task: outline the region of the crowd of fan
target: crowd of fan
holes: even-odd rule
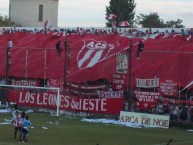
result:
[[[193,111],[191,107],[185,104],[178,104],[180,105],[173,103],[171,103],[171,102],[166,105],[162,105],[164,104],[162,102],[158,102],[158,105],[156,106],[155,113],[162,115],[164,114],[169,115],[170,115],[170,120],[173,122],[191,123],[193,123]]]
[[[192,124],[193,122],[193,108],[190,106],[184,103],[179,104],[173,103],[175,102],[170,102],[166,104],[164,104],[162,100],[159,100],[156,105],[149,108],[149,110],[140,110],[136,104],[136,102],[134,101],[131,106],[130,111],[135,112],[140,112],[152,114],[163,115],[169,115],[170,117],[170,121],[173,122],[178,122]]]
[[[119,35],[135,37],[151,37],[151,35],[172,34],[191,35],[193,35],[193,28],[187,29],[178,29],[178,31],[177,31],[173,29],[162,29],[160,32],[160,29],[154,29],[154,31],[153,32],[151,28],[144,29],[143,27],[143,29],[137,28],[139,29],[131,28],[115,28],[117,29],[107,28],[100,29],[94,28],[85,28],[87,29],[77,27],[76,29],[63,28],[51,29],[38,29],[36,28],[32,30],[33,29],[27,29],[17,28],[13,27],[15,28],[4,28],[0,29],[0,35],[5,34],[20,32],[37,33],[41,33],[46,34],[53,33],[53,35],[75,35],[82,35],[82,36],[87,34],[102,35],[119,34]]]

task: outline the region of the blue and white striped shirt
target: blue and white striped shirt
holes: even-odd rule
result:
[[[22,125],[24,126],[22,127],[28,130],[32,125],[31,121],[29,120],[24,119]]]

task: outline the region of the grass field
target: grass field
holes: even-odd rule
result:
[[[95,145],[99,142],[99,145],[167,145],[167,143],[172,137],[173,141],[170,145],[193,145],[193,133],[185,131],[187,129],[182,129],[172,128],[168,129],[148,128],[136,128],[124,127],[111,124],[91,123],[86,122],[82,122],[81,119],[67,117],[61,116],[59,118],[46,114],[30,113],[29,116],[33,124],[34,129],[30,129],[30,134],[28,139],[29,143],[22,143],[22,144],[35,145]],[[0,124],[0,145],[14,145],[21,144],[16,140],[13,137],[13,130],[14,128],[10,125],[4,125]],[[5,121],[3,119],[11,119],[11,114],[4,114],[0,113],[0,123]],[[46,130],[41,128],[46,125],[49,128]]]

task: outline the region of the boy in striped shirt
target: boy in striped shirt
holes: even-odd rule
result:
[[[22,124],[20,116],[18,110],[17,112],[16,110],[15,115],[12,120],[12,121],[14,128],[14,137],[16,140],[17,132],[20,131],[21,131],[21,122]]]

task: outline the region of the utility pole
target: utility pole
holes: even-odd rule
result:
[[[128,71],[128,98],[131,97],[131,76],[132,62],[132,55],[133,43],[131,38],[130,41],[130,46],[128,50],[128,59],[129,61],[128,66],[129,64]]]
[[[66,82],[66,73],[67,71],[66,72],[67,66],[66,67],[67,64],[67,51],[69,44],[68,40],[66,39],[68,38],[65,38],[64,45],[64,82],[63,89],[65,89],[67,85]]]
[[[10,63],[10,50],[12,47],[13,46],[12,41],[13,40],[9,39],[8,44],[6,51],[6,84],[8,84],[8,75],[9,69],[10,65],[9,67]]]
[[[8,78],[9,64],[9,54],[8,56],[9,51],[9,47],[7,47],[6,52],[6,86],[8,83]]]
[[[130,45],[129,47],[126,51],[128,58],[128,81],[127,94],[126,92],[127,96],[127,104],[128,102],[127,110],[130,110],[131,104],[130,104],[132,99],[131,98],[132,93],[131,90],[131,76],[132,62],[132,54],[133,44],[132,39],[128,40],[130,41],[129,44],[130,42],[129,46]]]

